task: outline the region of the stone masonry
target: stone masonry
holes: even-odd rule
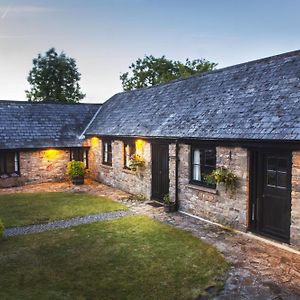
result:
[[[248,167],[247,150],[240,148],[217,147],[217,167],[223,166],[234,172],[238,178],[238,184],[236,192],[232,194],[221,184],[214,189],[193,185],[189,183],[190,179],[190,146],[185,144],[180,144],[179,153],[180,162],[179,163],[179,210],[216,222],[245,231],[247,227],[248,195]]]
[[[0,187],[4,187],[17,186],[22,185],[26,183],[39,183],[53,181],[61,181],[66,179],[66,169],[67,163],[70,159],[70,154],[69,150],[59,149],[49,149],[45,150],[31,150],[23,151],[19,152],[20,176],[14,177],[9,177],[5,179],[0,179]]]
[[[117,140],[112,140],[112,166],[102,164],[102,140],[94,137],[90,141],[90,155],[89,159],[90,175],[93,178],[101,182],[128,192],[134,194],[139,195],[148,199],[151,197],[151,144],[143,141],[139,143],[140,145],[137,149],[137,153],[143,157],[145,161],[145,166],[136,171],[132,171],[124,168],[124,145],[123,141]]]
[[[67,164],[70,160],[70,150],[54,149],[48,149],[46,150],[20,152],[20,169],[21,175],[25,180],[26,182],[37,183],[51,181],[61,181],[66,179],[66,170]]]
[[[291,229],[290,227],[291,233],[291,244],[297,245],[299,249],[300,247],[300,153],[299,151],[295,151],[294,153],[293,151],[292,162],[292,182],[291,205]]]

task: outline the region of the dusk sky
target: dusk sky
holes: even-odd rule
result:
[[[32,60],[39,52],[43,53],[52,47],[76,59],[79,70],[82,75],[81,85],[86,97],[84,102],[103,102],[116,93],[122,91],[119,74],[128,70],[128,66],[138,58],[148,54],[159,56],[165,55],[169,58],[177,60],[204,58],[218,63],[218,68],[294,50],[300,49],[300,0],[254,0],[250,1],[236,0],[197,0],[116,0],[80,1],[68,0],[34,1],[0,0],[0,100],[26,100],[24,89],[28,88],[26,78],[32,66]]]

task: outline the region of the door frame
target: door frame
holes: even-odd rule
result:
[[[262,202],[260,198],[263,192],[265,177],[265,167],[264,154],[270,153],[279,154],[283,155],[288,158],[288,181],[289,183],[287,192],[290,198],[286,200],[289,201],[289,207],[290,225],[291,223],[291,200],[292,184],[291,180],[292,174],[292,150],[273,149],[267,148],[263,149],[259,148],[249,149],[250,156],[249,181],[249,195],[248,220],[249,218],[248,226],[248,230],[254,233],[271,238],[272,239],[287,243],[290,243],[290,231],[287,239],[274,235],[269,234],[261,231],[260,227],[262,219]]]
[[[157,147],[161,147],[159,146],[166,147],[167,149],[167,168],[166,173],[168,185],[167,188],[169,194],[170,183],[169,170],[169,143],[165,142],[152,142],[151,145],[151,199],[161,202],[163,202],[163,199],[158,199],[158,197],[152,195],[156,193],[153,192],[154,185],[153,182],[154,178],[154,174],[153,169],[154,171],[153,157],[155,149],[153,148]]]

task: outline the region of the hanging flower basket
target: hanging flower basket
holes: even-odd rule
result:
[[[227,192],[229,190],[232,195],[236,190],[237,178],[237,177],[233,172],[223,167],[221,167],[216,169],[215,169],[212,173],[206,176],[205,177],[206,182],[210,184],[214,184],[219,183],[217,184],[224,183]]]
[[[145,161],[144,160],[141,156],[137,154],[133,154],[130,158],[129,163],[129,167],[132,171],[136,171],[139,168],[143,167],[145,165]]]

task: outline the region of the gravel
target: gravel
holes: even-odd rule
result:
[[[87,224],[99,221],[109,220],[119,218],[134,214],[130,211],[115,211],[113,212],[108,212],[95,214],[81,217],[71,218],[72,219],[54,221],[49,223],[17,227],[5,229],[4,234],[5,237],[9,237],[18,235],[29,234],[37,233],[56,229],[67,228],[84,224]]]

